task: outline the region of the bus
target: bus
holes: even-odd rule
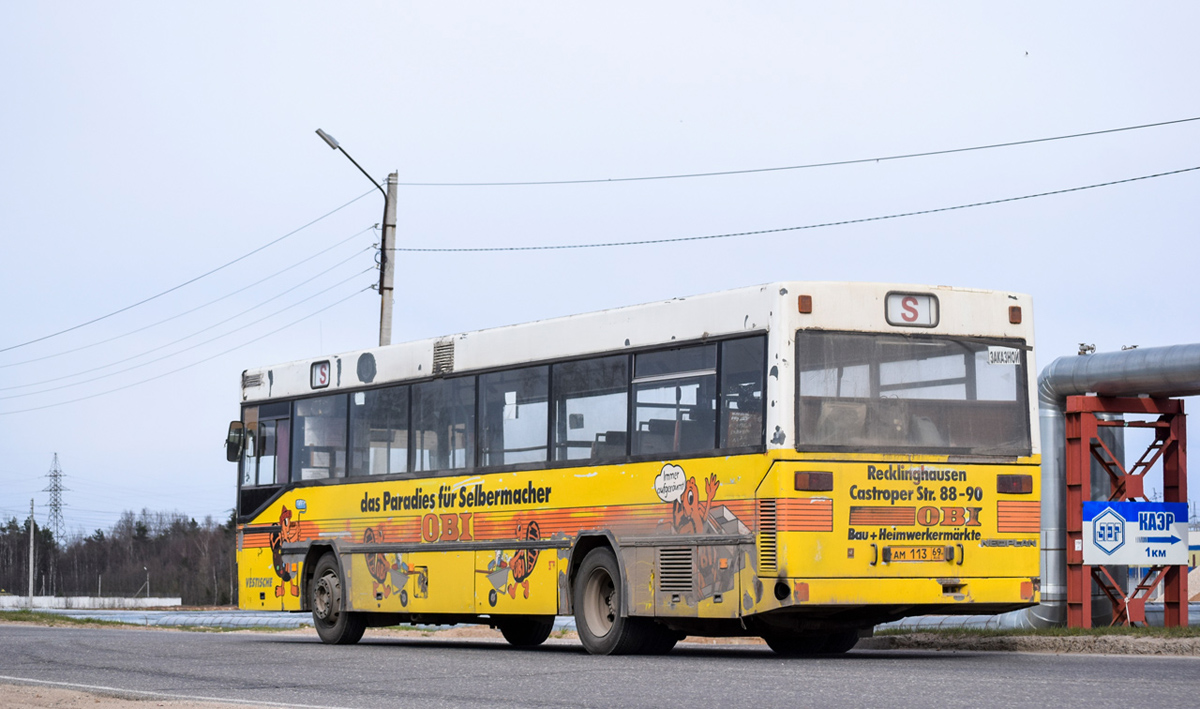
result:
[[[937,286],[827,282],[782,282],[319,357],[242,372],[241,417],[228,428],[227,457],[238,464],[237,551],[240,609],[309,612],[324,643],[354,644],[368,627],[401,624],[488,623],[514,646],[536,646],[549,638],[556,616],[573,616],[580,643],[592,654],[660,654],[687,636],[759,636],[778,654],[844,653],[878,624],[917,614],[991,614],[1027,607],[1039,601],[1040,482],[1031,301],[1028,295]]]

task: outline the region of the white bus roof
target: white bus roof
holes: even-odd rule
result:
[[[873,283],[825,282],[781,282],[507,326],[300,360],[283,364],[246,370],[242,378],[242,400],[246,402],[311,395],[459,372],[482,370],[650,347],[771,331],[789,333],[769,345],[771,360],[791,361],[792,332],[800,329],[881,332],[904,330],[888,323],[885,313],[885,300],[890,293],[933,294],[940,303],[937,324],[920,329],[919,333],[1032,340],[1033,327],[1030,296],[1024,294],[937,286]],[[315,388],[311,379],[313,365],[328,361],[328,386]],[[799,295],[811,296],[812,313],[800,314],[798,306]],[[1022,307],[1022,323],[1010,323],[1009,307]]]

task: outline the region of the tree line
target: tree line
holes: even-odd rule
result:
[[[56,540],[51,530],[37,524],[34,536],[34,595],[65,596],[128,596],[181,597],[184,605],[236,605],[235,526],[233,517],[222,524],[207,516],[202,523],[179,512],[153,512],[143,509],[139,515],[127,510],[107,532],[98,529],[88,536],[81,533]],[[27,595],[29,566],[29,518],[22,523],[15,516],[0,527],[0,593]]]

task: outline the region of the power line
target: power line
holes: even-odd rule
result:
[[[1005,203],[1074,192],[1157,178],[1200,170],[1199,166],[1183,169],[1088,185],[1026,195],[910,212],[805,225],[710,235],[620,242],[535,246],[505,247],[423,248],[396,248],[391,250],[398,252],[427,253],[506,252],[565,250],[633,246],[711,240],[812,229],[910,217]]]
[[[273,335],[298,323],[315,316],[351,299],[362,293],[372,289],[375,284],[371,284],[325,307],[306,315],[283,326],[221,352],[176,369],[135,382],[86,396],[36,407],[18,410],[0,412],[0,416],[4,416],[47,409],[91,399],[117,392],[147,383],[191,368],[225,355]]]
[[[190,314],[241,293],[298,267],[340,246],[365,233],[376,229],[375,224],[343,239],[338,242],[257,281],[190,309],[155,322],[115,336],[70,349],[65,350],[30,359],[0,365],[0,369],[28,364],[55,358],[87,349],[127,337]]]
[[[0,353],[12,350],[52,338],[98,322],[152,301],[218,272],[302,231],[373,193],[371,190],[293,230],[253,250],[209,271],[147,298],[93,319],[53,333],[11,346],[0,348]]]
[[[36,386],[72,378],[118,365],[144,356],[187,340],[234,320],[288,294],[347,263],[372,247],[368,247],[357,252],[330,267],[255,305],[225,319],[175,340],[128,357],[84,370],[39,381],[5,387],[0,387],[0,391],[8,391]],[[296,306],[373,269],[369,267],[327,288],[264,318],[241,326],[220,336],[194,346],[194,348],[246,328]],[[166,356],[168,357],[187,351],[192,348],[187,348]],[[165,358],[164,357],[136,366],[140,367]],[[120,371],[128,371],[137,367],[132,367]],[[15,398],[5,396],[0,399]],[[87,381],[96,381],[97,377]],[[61,387],[43,391],[51,391]]]
[[[176,351],[136,365],[88,379],[30,392],[0,396],[0,400],[4,400],[27,397],[82,385],[121,374],[141,368],[187,352],[218,340],[274,317],[288,310],[306,302],[372,270],[372,266],[303,299],[265,316],[217,336]]]
[[[431,187],[472,187],[557,185],[609,183],[711,177],[784,171],[880,162],[952,154],[973,151],[1034,144],[1151,128],[1197,121],[1200,116],[1182,119],[1056,136],[940,150],[875,157],[776,167],[646,176],[565,180],[476,182],[399,182],[400,186]]]

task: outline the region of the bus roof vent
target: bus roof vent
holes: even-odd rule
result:
[[[242,380],[242,388],[244,389],[261,386],[263,382],[263,376],[261,372],[252,374],[243,373]]]
[[[432,372],[436,376],[453,372],[454,368],[454,344],[453,340],[444,340],[434,344]]]
[[[692,593],[694,586],[694,558],[693,549],[688,547],[659,547],[658,552],[658,591],[665,593]]]

